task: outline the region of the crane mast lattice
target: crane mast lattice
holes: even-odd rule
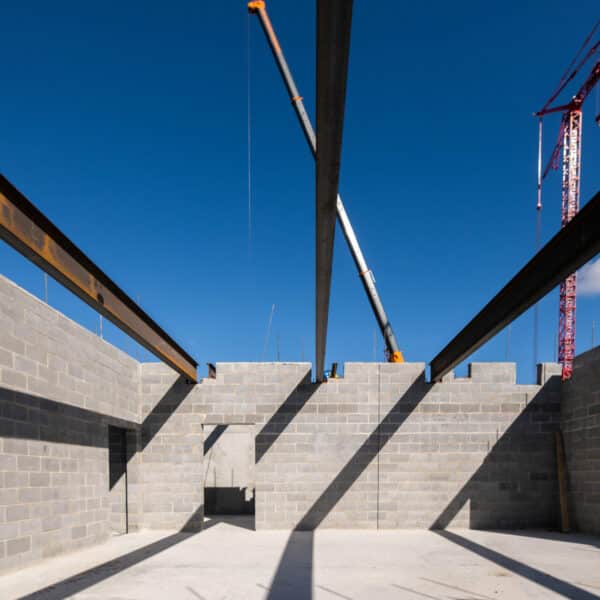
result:
[[[563,134],[562,192],[562,213],[561,224],[563,228],[579,212],[579,202],[581,159],[582,113],[580,109],[575,109],[568,112]],[[558,361],[563,365],[562,372],[563,379],[571,378],[573,361],[575,353],[576,325],[576,300],[577,272],[568,276],[560,285],[559,304]]]
[[[562,116],[558,139],[543,174],[538,166],[538,193],[537,212],[541,211],[541,182],[551,169],[557,169],[560,163],[559,159],[562,148],[561,219],[561,227],[565,227],[579,211],[580,197],[582,124],[582,105],[589,94],[600,79],[600,60],[596,61],[590,73],[581,87],[569,103],[554,107],[550,106],[588,60],[600,49],[600,41],[590,45],[593,38],[600,25],[598,21],[564,74],[557,88],[541,110],[534,114],[540,118],[539,160],[541,161],[541,120],[545,115],[561,112]],[[575,352],[576,328],[577,274],[573,273],[561,283],[559,293],[558,361],[562,364],[562,379],[569,379],[572,374]],[[588,46],[583,58],[577,62]],[[600,126],[599,115],[596,120]]]

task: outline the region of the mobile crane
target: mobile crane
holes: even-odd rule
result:
[[[337,218],[351,253],[369,301],[377,321],[385,342],[388,362],[397,363],[403,363],[404,359],[376,288],[375,278],[364,257],[340,196],[337,195]],[[315,133],[305,108],[302,97],[299,93],[266,10],[266,5],[264,1],[250,1],[248,5],[248,12],[258,15],[262,27],[285,84],[293,106],[312,154],[316,159],[316,138]]]

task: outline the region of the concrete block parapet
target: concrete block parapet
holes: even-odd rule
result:
[[[562,365],[558,363],[541,363],[537,365],[537,385],[545,385],[552,380],[557,388],[560,389],[560,380],[562,373]]]
[[[490,362],[488,363],[475,362],[468,364],[468,376],[472,381],[482,383],[499,383],[516,384],[516,364],[507,362]]]
[[[246,362],[230,363],[218,362],[216,365],[216,377],[213,381],[219,383],[242,384],[266,384],[284,382],[299,375],[303,380],[310,381],[310,376],[312,365],[306,362],[283,362],[279,363],[267,362]]]
[[[342,380],[346,382],[374,384],[381,381],[388,383],[402,383],[411,382],[424,375],[425,367],[425,363],[420,362],[410,363],[389,363],[385,362],[377,363],[365,363],[350,362],[344,363],[343,376]]]

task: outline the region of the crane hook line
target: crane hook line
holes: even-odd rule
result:
[[[250,15],[248,12],[247,17],[247,108],[247,194],[248,244],[248,256],[251,257],[252,233],[252,132],[251,109],[251,60],[250,19]]]
[[[538,149],[537,172],[537,192],[536,215],[536,244],[535,249],[538,253],[541,242],[541,229],[542,203],[542,184],[543,180],[542,171],[542,156],[543,148],[542,144],[543,138],[543,117],[540,116],[538,124]],[[537,374],[537,366],[539,358],[539,303],[534,304],[533,318],[534,322],[533,341],[533,361],[534,381],[536,380]]]
[[[263,351],[262,355],[261,362],[265,361],[269,344],[271,332],[273,318],[275,310],[275,304],[272,304],[271,310],[268,322],[266,334],[264,342]]]

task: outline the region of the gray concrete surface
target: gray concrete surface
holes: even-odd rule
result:
[[[216,377],[192,386],[163,364],[140,364],[0,276],[0,571],[8,571],[106,540],[112,531],[123,531],[125,518],[130,531],[145,529],[198,532],[203,526],[206,472],[204,444],[214,431],[243,426],[254,443],[254,467],[246,443],[243,452],[247,472],[254,470],[256,529],[289,531],[337,528],[357,530],[455,528],[492,529],[555,528],[559,518],[553,432],[564,426],[575,529],[597,533],[600,491],[597,478],[599,454],[598,352],[578,357],[571,387],[561,386],[558,365],[541,365],[538,385],[517,385],[514,363],[473,363],[466,378],[455,378],[451,372],[438,385],[425,382],[424,364],[346,363],[342,377],[321,385],[311,383],[309,363],[217,363]],[[117,478],[110,456],[109,425],[126,429],[126,468]],[[225,490],[250,490],[233,477]],[[311,539],[295,533],[291,540]]]
[[[562,386],[561,423],[565,444],[569,485],[569,501],[572,526],[578,530],[600,535],[600,346],[575,358],[573,375],[570,381],[564,382]]]
[[[313,532],[253,531],[245,528],[246,522],[238,519],[212,521],[202,533],[141,532],[113,539],[95,548],[59,557],[0,578],[0,595],[3,599],[54,600],[70,597],[93,600],[176,599],[202,600],[243,599],[327,600],[344,599],[459,599],[464,600],[568,598],[590,600],[600,598],[600,538],[590,536],[553,534],[536,531],[521,531],[517,533],[456,530],[443,532],[423,531],[368,531],[320,530]]]

